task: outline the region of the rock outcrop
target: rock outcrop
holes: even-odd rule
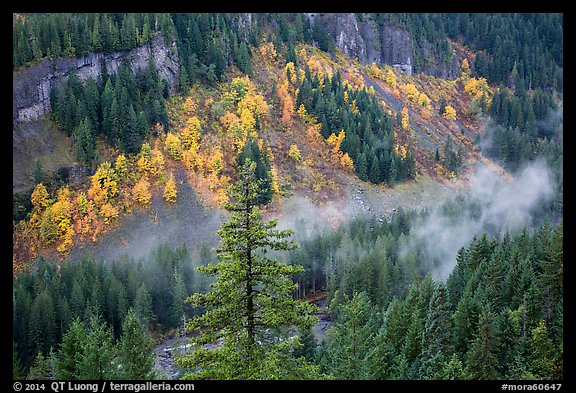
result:
[[[139,68],[145,68],[148,64],[149,59],[152,58],[161,78],[165,79],[173,89],[176,84],[179,68],[179,62],[178,53],[175,41],[169,44],[165,43],[162,35],[158,34],[154,38],[151,43],[128,51],[117,52],[109,54],[90,54],[77,58],[62,58],[51,60],[46,59],[39,63],[13,73],[13,123],[19,123],[37,119],[51,111],[50,95],[52,87],[61,81],[66,80],[71,73],[75,71],[80,81],[84,81],[90,77],[96,80],[100,76],[104,64],[109,75],[115,73],[124,59],[128,60],[134,73]]]
[[[361,64],[366,65],[373,62],[388,64],[411,76],[414,72],[424,72],[444,77],[458,75],[458,61],[451,61],[442,63],[433,58],[432,44],[419,49],[424,52],[425,59],[416,70],[413,36],[408,31],[385,21],[378,24],[370,14],[334,13],[332,14],[307,14],[311,23],[320,23],[334,38],[336,46],[348,57],[357,58]]]

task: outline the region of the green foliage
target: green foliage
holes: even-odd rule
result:
[[[88,167],[89,167],[95,154],[95,140],[93,131],[90,120],[86,116],[83,121],[74,129],[74,134],[77,151],[77,159],[83,164]]]
[[[76,317],[70,326],[68,330],[63,336],[58,359],[56,365],[57,375],[58,379],[66,379],[71,380],[79,378],[79,369],[81,358],[83,354],[85,337],[84,326],[78,317]]]
[[[50,58],[82,56],[94,52],[111,53],[117,51],[132,49],[150,40],[153,31],[152,27],[160,27],[165,36],[172,34],[166,16],[169,14],[144,14],[140,13],[120,14],[101,13],[91,14],[65,13],[27,13],[24,17],[18,16],[13,19],[14,52],[13,67],[17,68],[32,62],[38,62],[46,57]]]
[[[152,371],[154,364],[153,342],[147,329],[142,325],[134,311],[131,308],[124,319],[122,327],[122,336],[119,345],[119,360],[122,365],[120,375],[122,379],[133,380],[139,380],[152,379],[153,376]]]
[[[51,348],[49,357],[45,357],[41,351],[35,356],[34,362],[28,374],[26,379],[31,380],[51,380],[55,379],[54,366],[55,358],[53,352]]]
[[[434,286],[434,292],[430,300],[422,337],[422,353],[419,373],[421,379],[442,379],[445,364],[449,361],[449,356],[453,351],[450,341],[450,333],[447,327],[451,325],[450,314],[446,299],[445,287],[440,282]]]
[[[462,166],[463,162],[463,149],[461,145],[456,152],[454,148],[453,143],[450,136],[446,141],[444,148],[444,158],[442,161],[443,165],[451,172],[459,172]]]
[[[141,323],[145,326],[149,326],[152,322],[153,318],[152,309],[152,299],[150,293],[143,282],[139,287],[137,291],[136,295],[134,299],[134,312],[138,317]]]
[[[101,130],[110,142],[128,153],[137,153],[144,140],[149,134],[151,125],[159,123],[165,127],[169,124],[163,90],[164,84],[151,60],[145,69],[139,69],[133,74],[127,61],[122,63],[116,74],[110,76],[103,74],[97,84],[90,77],[83,86],[74,74],[68,80],[53,88],[51,104],[54,116],[60,126],[75,138],[78,160],[88,166],[94,157],[96,136]],[[104,86],[100,95],[97,85]]]
[[[246,142],[241,153],[238,155],[237,162],[239,167],[244,165],[245,161],[248,159],[256,164],[255,175],[259,182],[260,182],[258,195],[256,201],[258,205],[263,205],[267,204],[272,200],[273,194],[271,186],[272,180],[270,173],[270,163],[266,151],[265,144],[261,152],[258,142],[253,138],[249,138]]]
[[[335,130],[345,130],[346,136],[342,142],[341,149],[344,153],[348,153],[355,163],[355,171],[359,178],[377,184],[384,182],[391,183],[415,177],[415,163],[410,146],[404,159],[394,151],[395,142],[392,121],[384,112],[375,96],[368,94],[367,89],[358,90],[343,85],[340,73],[336,73],[330,79],[327,75],[322,82],[317,76],[312,77],[310,70],[306,66],[304,79],[299,83],[296,107],[304,105],[308,113],[314,114],[322,124],[321,134],[326,138]],[[344,93],[348,95],[348,102],[355,102],[357,111],[344,101]]]
[[[302,271],[301,266],[284,264],[266,257],[266,251],[283,251],[293,249],[296,245],[287,239],[293,232],[275,230],[276,220],[264,222],[258,209],[257,200],[261,182],[255,177],[256,164],[247,159],[242,167],[239,181],[231,186],[230,193],[232,202],[225,207],[230,213],[230,219],[222,225],[217,233],[222,240],[217,252],[220,262],[197,269],[202,273],[217,277],[208,293],[196,293],[187,300],[195,306],[205,308],[205,312],[192,318],[187,325],[188,331],[199,333],[190,340],[196,350],[178,360],[178,364],[186,369],[185,378],[204,379],[270,379],[317,378],[321,376],[316,367],[306,363],[305,358],[294,359],[290,353],[297,344],[288,335],[288,330],[294,326],[303,329],[310,328],[318,319],[309,314],[317,309],[307,302],[293,299],[292,294],[296,287],[290,277]]]
[[[478,324],[478,329],[475,337],[467,354],[467,374],[471,379],[484,380],[495,380],[500,379],[499,366],[497,357],[497,353],[499,345],[498,341],[494,315],[489,307],[485,306],[480,314]]]
[[[12,351],[13,349],[13,359],[12,364],[13,376],[13,380],[20,380],[24,379],[24,374],[20,360],[16,350],[16,346],[13,342]]]
[[[375,321],[373,308],[365,292],[355,293],[353,297],[340,306],[339,321],[330,330],[328,340],[327,356],[325,368],[328,372],[332,372],[337,379],[348,379],[352,380],[367,379],[369,375],[369,353],[375,342]]]
[[[400,239],[409,233],[410,227],[403,223],[414,222],[414,216],[397,213],[390,223],[361,220],[341,226],[338,231],[301,242],[301,248],[290,255],[290,260],[302,262],[308,273],[299,276],[300,293],[308,293],[313,285],[328,288],[328,309],[335,321],[334,330],[329,332],[329,338],[341,331],[342,306],[357,290],[370,289],[374,304],[386,311],[373,322],[370,334],[374,335],[372,346],[364,358],[355,360],[355,365],[364,367],[363,375],[355,378],[384,379],[520,379],[560,378],[562,360],[562,300],[559,292],[562,287],[562,225],[553,228],[545,225],[533,232],[525,231],[514,236],[506,235],[501,241],[491,240],[485,235],[476,239],[458,253],[456,266],[445,285],[427,278],[421,280],[417,265],[410,262],[411,257],[400,258],[396,252]],[[354,359],[353,355],[343,355],[354,340],[329,340],[329,345],[319,351],[316,357],[325,371],[334,373],[337,378],[346,378],[353,366],[337,368],[330,363],[336,353],[342,361]],[[419,253],[417,244],[410,253]],[[372,258],[380,263],[368,264]],[[375,278],[373,283],[366,276]]]
[[[116,366],[113,361],[116,356],[116,349],[114,343],[113,334],[110,326],[103,321],[100,314],[96,312],[89,318],[86,335],[82,343],[82,355],[79,360],[77,368],[78,379],[102,380],[107,379],[116,379]]]

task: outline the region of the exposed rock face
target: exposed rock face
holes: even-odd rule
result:
[[[333,35],[337,47],[348,57],[357,58],[360,63],[364,65],[374,62],[389,64],[409,75],[422,71],[443,77],[456,75],[458,71],[458,61],[444,64],[431,63],[430,67],[426,67],[427,61],[420,69],[415,70],[413,38],[408,31],[385,22],[379,26],[370,15],[364,14],[359,15],[348,13],[341,14],[307,14],[311,23],[322,23],[325,29]]]
[[[239,36],[243,38],[246,42],[248,39],[249,34],[252,30],[253,14],[251,13],[240,13],[237,20]]]
[[[96,80],[100,76],[104,63],[109,74],[115,74],[124,59],[128,60],[134,73],[138,68],[146,68],[150,58],[152,58],[161,78],[165,79],[172,88],[176,85],[179,67],[179,60],[175,42],[166,45],[162,36],[158,33],[154,38],[151,44],[136,48],[129,51],[117,52],[105,55],[101,53],[95,54],[90,54],[77,58],[63,58],[51,60],[45,60],[38,64],[33,65],[13,74],[13,122],[18,123],[37,119],[51,111],[50,94],[52,87],[62,80],[66,80],[71,73],[75,70],[80,81],[84,81],[90,77]]]
[[[322,23],[326,30],[334,36],[336,45],[346,56],[358,59],[360,63],[365,65],[373,62],[389,64],[400,69],[409,75],[413,73],[413,50],[412,39],[407,31],[388,25],[378,26],[374,20],[368,15],[363,15],[359,17],[355,14],[347,13],[343,14],[308,14],[312,23]]]

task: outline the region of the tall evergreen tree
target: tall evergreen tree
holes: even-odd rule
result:
[[[86,336],[84,326],[79,317],[76,317],[70,326],[68,330],[63,336],[58,358],[56,365],[56,375],[58,379],[69,380],[77,380],[80,376],[79,371],[80,363],[84,355]]]
[[[183,275],[179,270],[175,269],[171,279],[171,283],[172,287],[170,291],[172,298],[170,306],[170,320],[172,326],[177,326],[179,327],[183,325],[183,321],[185,317],[184,306],[184,302],[187,297],[186,288]]]
[[[142,283],[138,289],[134,301],[134,311],[143,325],[148,327],[152,320],[153,316],[152,311],[152,299],[149,292],[144,283]]]
[[[37,355],[31,368],[30,369],[26,379],[31,380],[51,380],[55,379],[54,367],[55,359],[54,353],[51,348],[48,356],[45,357],[41,351],[37,353]]]
[[[77,152],[77,157],[80,162],[88,167],[89,167],[95,154],[95,139],[93,134],[91,120],[86,116],[79,125],[74,131],[75,140]]]
[[[122,325],[122,335],[119,344],[119,360],[122,365],[120,375],[122,379],[133,380],[144,380],[153,378],[152,371],[154,364],[153,342],[146,328],[142,325],[134,311],[130,309],[127,314]]]
[[[78,370],[78,379],[89,379],[93,380],[114,379],[116,376],[116,367],[113,363],[113,359],[116,357],[116,350],[113,341],[113,336],[112,331],[108,324],[103,321],[100,313],[96,311],[90,317],[82,351],[83,355],[79,363]]]
[[[199,345],[197,349],[177,362],[186,369],[185,378],[204,379],[208,378],[227,379],[269,379],[320,378],[317,368],[305,362],[304,358],[294,359],[290,353],[294,344],[286,335],[288,329],[294,326],[304,329],[311,327],[317,319],[309,314],[316,308],[306,302],[293,299],[292,294],[296,287],[290,276],[303,272],[302,266],[289,265],[267,258],[265,251],[280,251],[292,249],[295,244],[287,239],[292,231],[274,229],[278,221],[264,222],[256,203],[260,182],[255,179],[256,164],[247,159],[242,167],[239,182],[231,186],[231,203],[225,206],[231,212],[229,221],[222,224],[221,228],[217,233],[221,238],[221,246],[216,250],[221,261],[216,264],[197,268],[200,272],[217,277],[209,293],[195,293],[189,300],[195,307],[205,307],[208,311],[190,320],[188,327],[192,332],[205,327],[191,341]],[[272,331],[286,339],[279,341],[268,336]],[[200,345],[221,342],[219,346],[209,349]]]
[[[329,368],[335,375],[337,379],[348,379],[352,380],[367,379],[369,375],[369,353],[374,344],[375,326],[372,306],[368,297],[365,292],[355,293],[352,299],[341,305],[340,318],[341,322],[336,323],[329,332],[328,359]]]
[[[13,349],[13,359],[12,364],[13,376],[13,380],[19,380],[24,379],[24,372],[16,349],[16,345],[13,341],[12,351]]]
[[[450,339],[451,323],[452,323],[446,301],[445,289],[443,285],[437,284],[430,302],[426,320],[422,337],[422,359],[420,369],[420,377],[423,379],[440,379],[444,366],[449,360],[449,355],[451,352]]]
[[[467,355],[467,374],[473,379],[492,380],[499,379],[501,375],[498,369],[499,367],[497,359],[497,355],[498,345],[495,322],[495,316],[488,306],[485,306],[480,314],[476,336]]]

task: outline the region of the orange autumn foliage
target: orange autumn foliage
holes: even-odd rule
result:
[[[144,177],[136,183],[132,189],[132,196],[134,200],[140,204],[145,207],[149,206],[151,201],[150,184]]]

